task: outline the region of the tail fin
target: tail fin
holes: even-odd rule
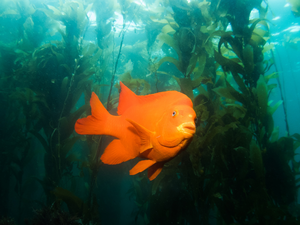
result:
[[[109,113],[100,101],[97,95],[93,92],[90,101],[92,115],[89,116],[85,118],[79,119],[76,122],[75,126],[75,130],[78,134],[85,135],[104,135],[109,133],[106,131],[107,127],[106,124],[108,120],[109,120],[111,116]]]

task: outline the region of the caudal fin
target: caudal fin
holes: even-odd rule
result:
[[[79,119],[76,121],[75,126],[75,130],[78,134],[85,135],[103,135],[108,134],[107,127],[106,125],[109,119],[112,117],[100,101],[97,95],[93,92],[90,101],[92,115],[89,116],[85,118]]]

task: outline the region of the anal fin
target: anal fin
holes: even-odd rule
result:
[[[115,139],[107,146],[103,154],[100,159],[101,159],[103,163],[113,165],[119,164],[123,162],[127,161],[136,157],[138,156],[132,152],[131,152],[125,148],[121,141],[119,139]]]
[[[161,172],[164,165],[164,162],[158,162],[156,163],[150,167],[148,169],[148,177],[150,181],[151,181],[157,177],[160,172]]]
[[[139,161],[130,171],[130,175],[134,175],[141,172],[145,170],[157,162],[153,160],[141,160],[143,161]]]

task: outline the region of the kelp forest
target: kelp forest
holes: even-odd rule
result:
[[[202,1],[170,0],[150,0],[145,3],[141,1],[119,0],[104,1],[100,0],[49,0],[45,1],[17,0],[1,0],[0,5],[0,129],[0,203],[0,225],[28,224],[37,225],[114,224],[164,225],[179,224],[183,225],[206,224],[230,225],[235,224],[299,224],[300,208],[298,202],[299,174],[300,162],[295,159],[297,149],[300,145],[300,134],[290,133],[286,113],[286,103],[279,78],[281,74],[274,56],[275,46],[271,42],[272,21],[266,18],[270,10],[267,0],[206,0]],[[195,136],[189,146],[166,164],[156,179],[149,181],[145,172],[130,177],[128,170],[138,161],[131,161],[115,166],[105,165],[99,160],[111,138],[98,135],[79,135],[73,130],[77,119],[91,115],[90,100],[92,92],[96,93],[109,112],[116,115],[119,97],[119,80],[139,96],[170,90],[177,90],[187,95],[192,101],[198,119]],[[284,108],[285,136],[279,135],[279,128],[274,125],[273,113],[279,108]],[[300,5],[298,1],[290,1],[295,17],[299,16]],[[275,92],[281,93],[282,101],[273,102],[271,95]],[[258,11],[257,17],[251,19],[250,14],[254,9]]]

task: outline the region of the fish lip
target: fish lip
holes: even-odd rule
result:
[[[183,133],[193,136],[196,131],[196,127],[194,122],[187,122],[183,123],[176,128]]]

